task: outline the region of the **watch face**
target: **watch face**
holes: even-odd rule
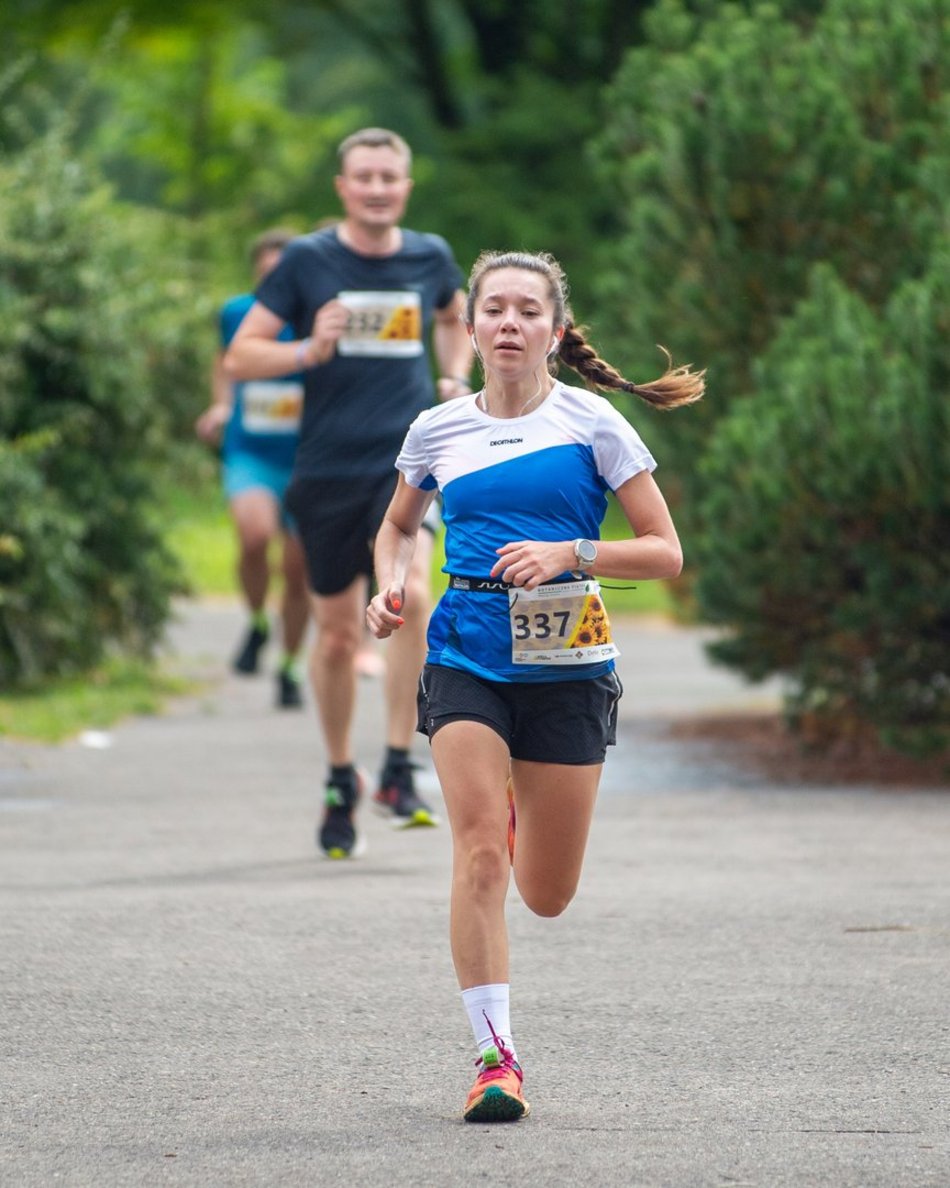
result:
[[[597,552],[596,547],[590,540],[582,539],[575,544],[575,552],[579,561],[584,564],[591,564],[596,560]]]

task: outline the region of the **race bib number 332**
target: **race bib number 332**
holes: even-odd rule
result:
[[[610,624],[597,582],[592,579],[566,583],[543,585],[531,591],[516,587],[509,590],[509,615],[512,639],[512,661],[516,664],[539,664],[576,665],[596,663],[616,657],[620,652],[611,639]]]
[[[414,357],[423,353],[421,303],[419,293],[412,290],[400,291],[343,291],[338,294],[339,301],[347,308],[349,315],[345,331],[338,344],[338,353],[343,356],[365,356],[399,358]]]

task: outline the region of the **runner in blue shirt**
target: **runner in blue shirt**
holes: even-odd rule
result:
[[[484,253],[471,273],[465,319],[485,376],[482,391],[422,413],[413,423],[397,460],[398,485],[375,545],[378,592],[367,610],[367,623],[377,638],[400,632],[412,605],[407,577],[420,524],[434,490],[443,495],[447,587],[430,621],[427,660],[418,690],[419,730],[428,735],[453,834],[451,947],[462,996],[479,1052],[479,1072],[463,1111],[467,1121],[513,1121],[528,1112],[510,1021],[508,945],[504,908],[511,868],[524,904],[540,916],[557,916],[567,908],[577,887],[606,748],[614,742],[621,686],[613,665],[617,653],[596,575],[624,579],[673,578],[682,569],[681,547],[665,501],[651,474],[656,463],[637,433],[604,397],[557,381],[558,357],[595,388],[630,391],[659,407],[675,407],[701,398],[705,374],[672,367],[651,384],[633,385],[599,357],[572,320],[563,273],[552,256],[521,253]],[[623,540],[598,541],[608,491],[613,491],[631,529]]]
[[[238,537],[238,577],[251,620],[232,666],[237,673],[248,675],[258,672],[260,655],[271,635],[267,604],[271,575],[270,553],[273,542],[280,538],[282,586],[280,609],[282,655],[277,674],[277,705],[287,709],[303,705],[297,657],[304,638],[309,612],[305,564],[300,540],[283,506],[290,480],[298,441],[303,398],[301,376],[293,375],[233,384],[223,368],[224,353],[254,300],[252,293],[229,298],[220,311],[221,349],[216,357],[212,378],[212,402],[195,424],[198,436],[209,445],[221,447],[222,481]],[[277,228],[262,233],[251,246],[251,262],[258,283],[276,266],[295,233]],[[280,332],[289,339],[289,328]]]

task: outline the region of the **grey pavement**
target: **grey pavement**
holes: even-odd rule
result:
[[[226,670],[242,621],[234,604],[185,604],[170,637],[171,663],[205,683],[158,717],[136,719],[57,747],[0,741],[0,1185],[338,1185],[451,1187],[468,1184],[703,1186],[945,1186],[950,1184],[950,794],[940,789],[765,783],[727,753],[669,737],[665,724],[679,716],[774,707],[776,687],[750,688],[704,661],[703,633],[646,621],[619,624],[624,697],[618,746],[608,761],[579,897],[559,920],[535,919],[511,890],[513,1018],[533,1116],[513,1126],[464,1125],[458,1114],[474,1073],[473,1052],[447,949],[448,829],[400,832],[364,811],[368,851],[360,862],[326,863],[313,847],[323,760],[310,704],[303,713],[274,710],[272,676],[238,679]],[[380,758],[380,684],[361,682],[358,758],[373,771]],[[421,787],[438,806],[439,791],[420,738]]]

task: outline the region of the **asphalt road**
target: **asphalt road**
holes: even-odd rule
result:
[[[0,740],[0,1186],[175,1185],[540,1186],[940,1186],[950,1185],[950,794],[936,789],[767,785],[727,755],[665,736],[668,720],[723,709],[752,711],[775,704],[776,688],[750,689],[705,663],[701,633],[647,623],[621,625],[623,699],[619,745],[609,758],[580,894],[558,921],[535,919],[512,892],[513,1018],[533,1116],[513,1126],[464,1125],[459,1112],[473,1075],[471,1044],[447,950],[448,829],[399,832],[365,811],[368,852],[358,863],[326,863],[313,847],[323,760],[311,713],[274,710],[271,676],[239,679],[226,670],[241,622],[233,605],[186,605],[170,639],[177,666],[207,683],[159,717],[137,719],[55,748]],[[380,758],[380,684],[363,681],[358,720],[359,760],[374,771]],[[420,739],[421,785],[436,804],[439,791]]]

